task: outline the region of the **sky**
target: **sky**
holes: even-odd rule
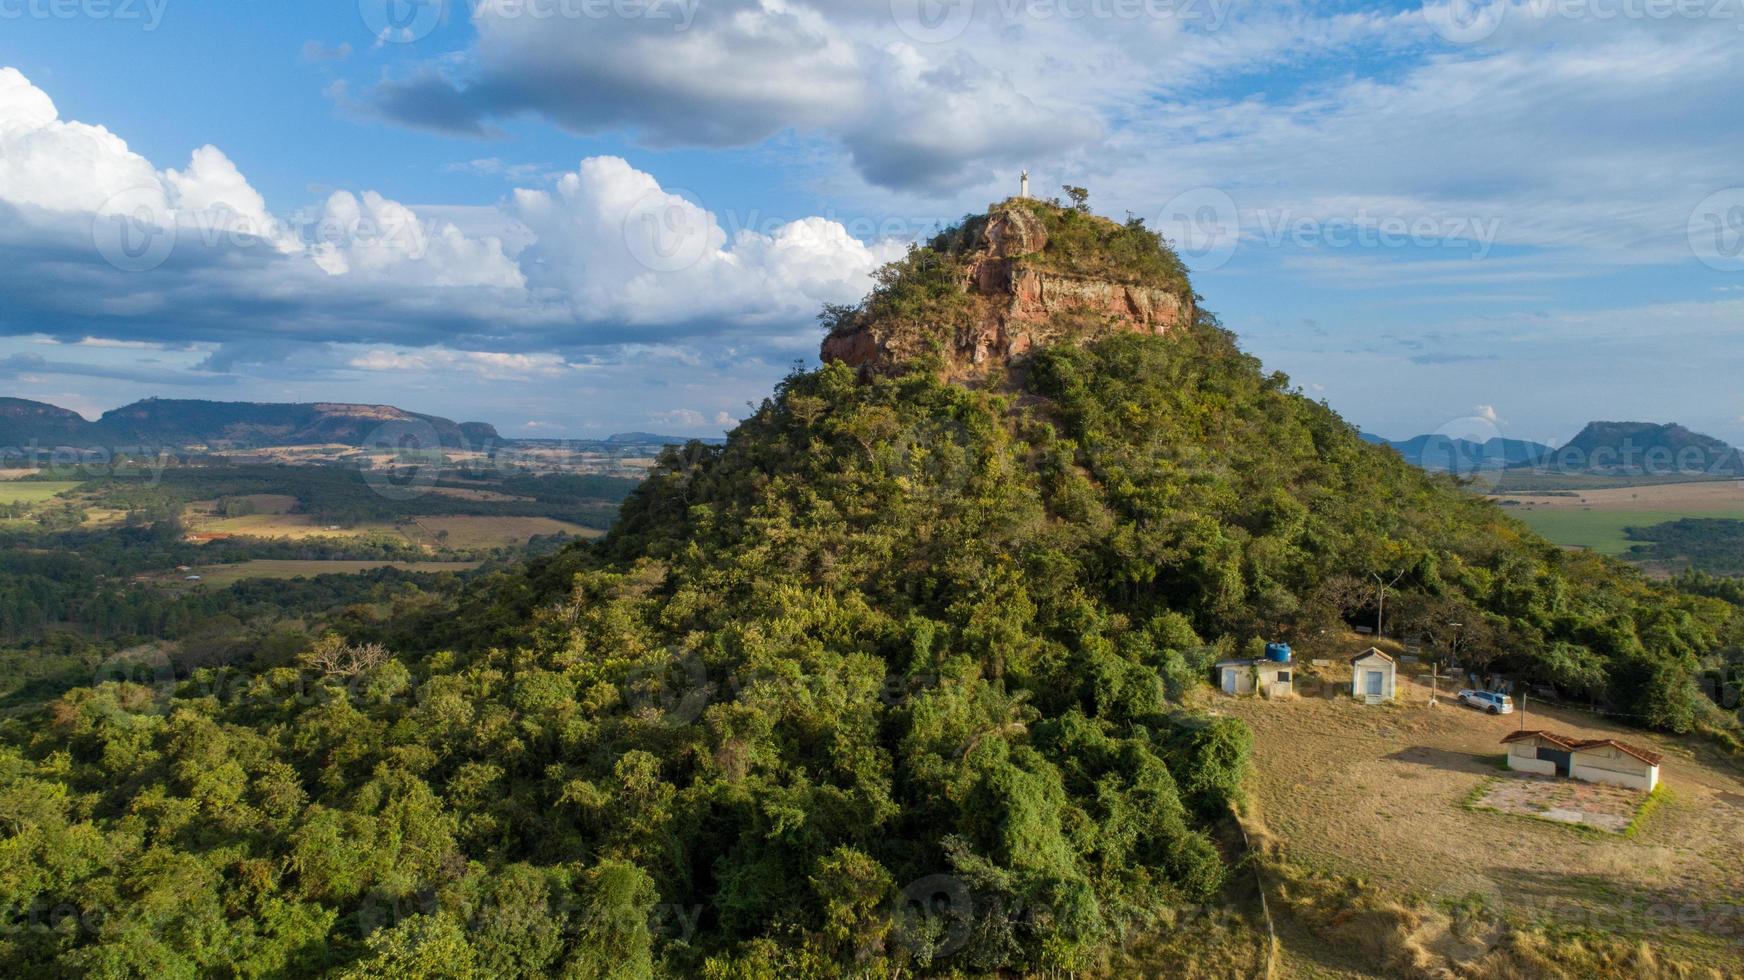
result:
[[[143,397],[368,402],[495,424],[505,436],[587,438],[633,429],[710,436],[730,427],[797,363],[816,364],[819,308],[860,298],[877,267],[957,218],[1015,193],[1022,168],[1039,194],[1082,184],[1101,214],[1142,217],[1177,245],[1203,299],[1250,351],[1365,430],[1398,439],[1425,432],[1565,441],[1590,419],[1673,421],[1744,444],[1744,132],[1744,0],[1468,0],[1380,4],[1198,0],[333,0],[0,0],[0,392],[95,415]]]

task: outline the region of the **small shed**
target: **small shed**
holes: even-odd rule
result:
[[[1238,659],[1218,662],[1215,666],[1219,687],[1224,693],[1234,696],[1250,696],[1258,693],[1268,699],[1293,694],[1293,665],[1289,662],[1283,662],[1266,659]]]
[[[1393,657],[1378,649],[1372,647],[1351,659],[1352,671],[1352,696],[1359,699],[1370,700],[1376,699],[1390,701],[1395,697],[1397,664]]]
[[[1570,774],[1575,778],[1593,782],[1607,783],[1650,792],[1657,786],[1662,755],[1613,739],[1582,741],[1571,751]]]

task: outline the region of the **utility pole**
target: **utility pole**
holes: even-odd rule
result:
[[[1384,604],[1387,591],[1406,575],[1406,570],[1402,570],[1389,581],[1384,579],[1381,573],[1372,571],[1371,575],[1379,585],[1379,596],[1377,613],[1376,634],[1377,640],[1384,636]]]
[[[1449,647],[1449,657],[1456,662],[1460,635],[1459,631],[1464,627],[1462,623],[1448,623],[1448,627],[1455,631]],[[1435,661],[1432,665],[1432,695],[1430,702],[1431,706],[1438,704],[1439,663]]]

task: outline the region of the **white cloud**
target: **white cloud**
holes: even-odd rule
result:
[[[371,349],[347,360],[347,366],[363,371],[432,373],[437,372],[454,372],[473,375],[488,380],[512,380],[536,377],[558,377],[576,368],[558,355],[549,353],[524,354],[478,351],[457,351],[439,348],[413,350]]]
[[[854,301],[866,292],[871,272],[900,253],[902,243],[886,242],[869,246],[851,237],[841,224],[813,216],[782,224],[767,234],[743,229],[729,239],[714,214],[686,197],[664,190],[653,177],[614,156],[584,159],[577,171],[563,176],[552,191],[517,190],[512,212],[537,238],[521,257],[534,286],[556,289],[568,297],[580,317],[619,319],[631,323],[666,323],[706,316],[746,320],[804,322],[825,302]]]
[[[691,428],[697,428],[706,425],[708,420],[701,412],[692,409],[681,408],[651,413],[650,419],[659,424]]]
[[[491,361],[523,351],[671,342],[687,336],[754,329],[760,344],[811,344],[810,322],[821,303],[855,301],[867,290],[870,272],[904,247],[897,242],[862,243],[837,222],[811,216],[729,236],[715,215],[615,157],[590,158],[547,190],[519,190],[503,208],[411,207],[372,191],[332,193],[316,210],[277,217],[228,156],[212,145],[196,149],[185,168],[160,171],[103,128],[61,120],[51,100],[13,68],[0,72],[0,251],[12,257],[0,263],[0,330],[51,334],[65,342],[89,335],[124,341],[220,343],[211,368],[282,362],[287,342],[372,343],[478,351],[477,356],[422,367],[520,372],[555,370],[554,363]],[[142,243],[154,250],[139,259],[124,246]],[[360,367],[392,369],[384,360]]]
[[[1493,425],[1499,425],[1502,421],[1493,405],[1480,404],[1474,407],[1474,411],[1477,417],[1482,420]]]

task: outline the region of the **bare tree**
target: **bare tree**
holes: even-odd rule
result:
[[[305,665],[321,672],[328,677],[354,677],[382,664],[392,658],[392,653],[379,643],[352,644],[335,634],[327,634],[300,658]]]

